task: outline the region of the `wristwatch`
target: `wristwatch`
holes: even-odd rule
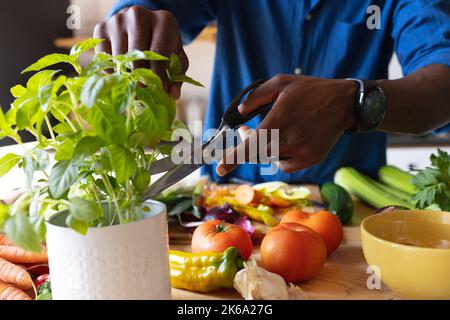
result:
[[[367,80],[352,78],[348,78],[345,80],[356,81],[359,85],[359,89],[356,101],[353,109],[355,120],[355,126],[347,130],[346,133],[358,133],[375,131],[380,126],[384,119],[386,111],[386,100],[385,95],[381,87],[378,86],[377,82],[371,80]]]

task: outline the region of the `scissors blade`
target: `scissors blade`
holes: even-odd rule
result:
[[[150,169],[151,174],[157,174],[162,173],[168,171],[176,166],[176,164],[174,164],[170,156],[160,159],[157,160],[151,164]]]
[[[164,175],[149,187],[143,195],[143,200],[146,200],[150,198],[154,197],[159,194],[167,188],[178,182],[202,166],[202,164],[180,164],[176,165],[171,169]]]

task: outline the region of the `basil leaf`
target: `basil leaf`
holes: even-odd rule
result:
[[[10,89],[11,94],[16,98],[18,98],[27,93],[27,89],[21,85],[16,85]]]
[[[142,68],[138,68],[138,69],[133,70],[132,75],[135,80],[147,86],[153,85],[157,87],[158,89],[162,89],[163,88],[161,79],[160,79],[158,75],[151,70],[149,69]]]
[[[77,57],[81,54],[95,47],[104,41],[103,39],[99,39],[91,38],[77,44],[72,47],[70,52],[70,56],[74,56]]]
[[[151,51],[141,51],[136,50],[128,52],[124,55],[115,57],[117,60],[123,63],[127,63],[136,61],[141,60],[162,61],[166,61],[170,60],[166,57]]]
[[[82,103],[91,108],[97,102],[99,98],[108,94],[111,90],[120,80],[120,76],[116,74],[110,75],[95,75],[89,78],[84,84],[81,93],[80,99]]]
[[[17,165],[17,163],[23,158],[20,156],[12,153],[8,153],[10,154],[7,154],[0,159],[0,177],[4,175],[8,172],[15,166]]]
[[[89,227],[89,224],[86,222],[80,221],[76,219],[70,214],[66,217],[66,218],[65,222],[67,226],[74,230],[75,231],[83,235],[86,235]]]
[[[76,180],[78,173],[78,167],[72,162],[67,160],[63,160],[56,163],[53,167],[50,173],[49,178],[49,191],[52,197],[56,199],[60,198],[67,192],[70,187]]]
[[[151,177],[150,176],[150,172],[144,168],[140,167],[142,168],[138,168],[133,176],[132,181],[133,186],[140,192],[141,192],[145,191],[148,187],[149,186]]]
[[[40,87],[50,84],[53,78],[60,70],[44,70],[34,74],[32,77],[31,76],[27,82],[27,90],[29,91],[33,91],[37,93]]]
[[[74,159],[81,160],[82,160],[94,154],[104,145],[104,141],[101,138],[97,137],[90,136],[86,136],[79,140],[76,145],[73,152]]]
[[[24,70],[23,69],[22,74],[27,72],[34,71],[39,71],[47,67],[55,64],[65,62],[63,63],[68,63],[72,64],[73,62],[73,58],[68,55],[64,54],[54,53],[56,54],[50,54],[40,59],[36,62]]]
[[[177,55],[173,53],[170,55],[169,70],[169,74],[173,75],[177,75],[182,73],[182,66],[180,61],[178,55]]]
[[[103,209],[98,206],[96,202],[78,197],[75,197],[69,200],[69,212],[72,217],[77,220],[83,222],[92,222],[99,218],[103,215]]]
[[[116,175],[117,183],[121,183],[130,178],[137,166],[134,160],[133,154],[129,151],[120,146],[116,145],[112,145],[109,149],[111,162],[111,165]]]
[[[56,149],[55,156],[54,154],[54,158],[56,161],[65,160],[69,160],[72,158],[74,150],[74,141],[71,139],[64,139]]]
[[[173,82],[182,82],[189,83],[196,86],[201,87],[205,87],[201,83],[189,77],[190,76],[175,74],[170,74],[170,81]]]
[[[127,137],[126,130],[125,117],[109,106],[99,101],[93,108],[88,109],[84,117],[85,119],[95,132],[99,136],[109,144],[117,143],[120,144],[124,142]]]
[[[20,211],[22,212],[18,212],[8,219],[4,224],[4,230],[7,235],[9,239],[17,245],[27,250],[37,252],[41,252],[41,240],[39,236],[35,231],[32,225],[29,220],[27,212]]]

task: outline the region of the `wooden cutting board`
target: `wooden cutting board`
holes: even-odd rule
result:
[[[362,220],[373,213],[373,209],[355,198],[353,198],[354,207],[354,211],[351,223],[345,226],[344,227],[344,242],[359,243],[360,241],[360,236],[359,227]],[[176,223],[171,223],[169,226],[169,238],[171,244],[190,244],[192,235],[194,229],[187,229]],[[253,222],[256,231],[251,239],[257,244],[260,243],[265,234],[270,230],[270,227],[258,222]],[[306,185],[305,187],[309,188],[311,192],[311,199],[318,202],[322,202],[319,186],[315,185]]]
[[[365,261],[360,244],[356,243],[343,243],[338,249],[329,256],[323,268],[316,278],[299,285],[306,295],[309,300],[327,300],[334,299],[357,300],[386,300],[399,299],[392,291],[383,284],[377,289],[368,289],[367,282],[371,274],[367,272],[368,265]],[[206,293],[193,292],[180,289],[172,289],[172,298],[178,300],[199,300],[242,299],[239,293],[233,289],[222,289]],[[179,245],[171,244],[170,248],[175,250],[190,251],[190,245]],[[256,245],[252,256],[259,262],[259,247]]]

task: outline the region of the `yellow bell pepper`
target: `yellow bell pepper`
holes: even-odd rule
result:
[[[169,250],[170,272],[172,287],[185,289],[193,291],[206,292],[222,288],[233,288],[233,282],[235,274],[243,267],[243,262],[239,250],[234,247],[230,247],[222,253],[208,252],[195,254],[186,252]]]

